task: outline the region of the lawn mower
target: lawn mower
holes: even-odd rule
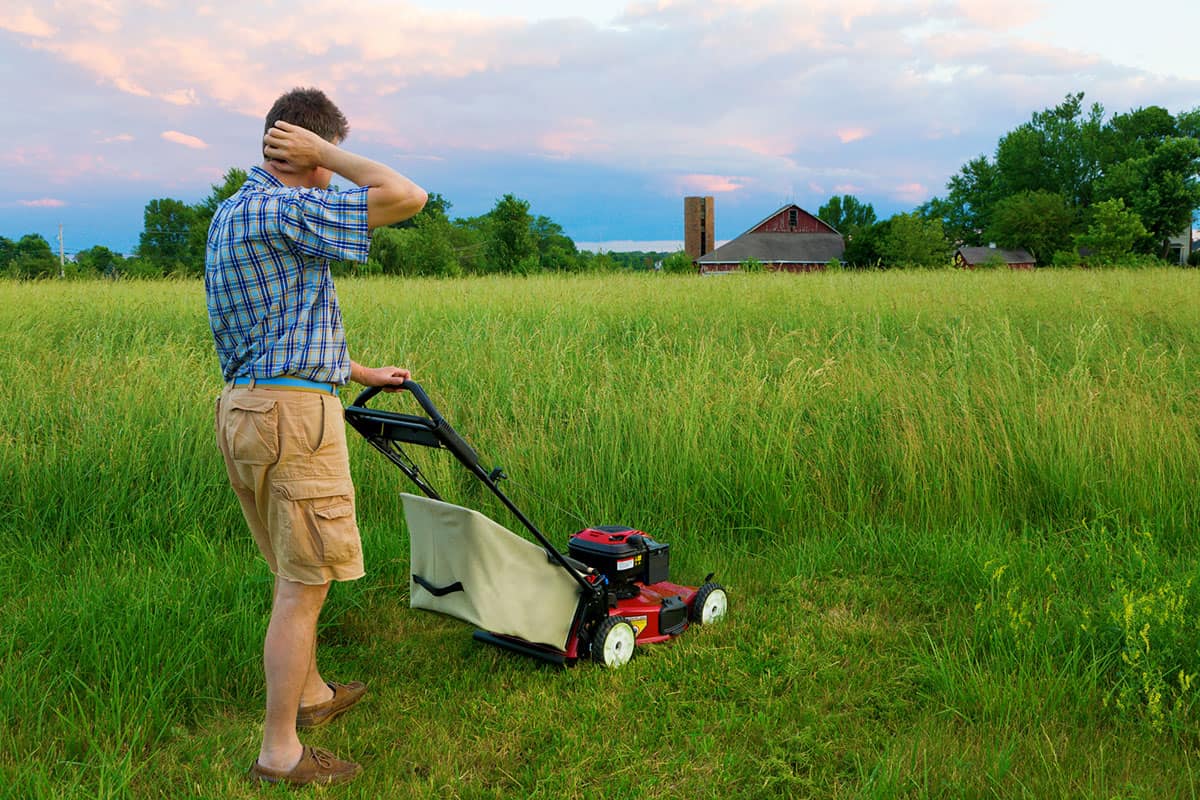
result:
[[[420,385],[410,379],[401,385],[417,402],[424,414],[407,414],[368,408],[367,403],[381,391],[379,387],[366,388],[344,412],[347,422],[406,475],[424,495],[402,494],[412,544],[410,605],[451,615],[481,627],[473,633],[476,640],[557,664],[570,665],[585,657],[610,668],[628,663],[637,645],[666,641],[683,633],[692,624],[710,624],[727,615],[728,599],[725,589],[708,575],[699,587],[678,585],[669,581],[669,546],[634,528],[609,524],[587,527],[568,537],[566,554],[559,550],[497,485],[508,477],[499,466],[486,471],[477,452],[448,424]],[[479,513],[444,502],[402,444],[447,450],[475,477],[484,484],[536,539],[537,544],[515,534]]]

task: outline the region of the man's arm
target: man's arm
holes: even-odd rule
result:
[[[302,172],[317,167],[323,167],[361,186],[368,186],[368,226],[372,229],[402,221],[415,215],[426,205],[427,193],[414,182],[383,164],[347,151],[304,128],[284,121],[277,121],[264,137],[264,156],[287,164],[283,171]]]
[[[407,369],[390,366],[375,368],[367,368],[351,359],[351,380],[364,386],[375,386],[382,387],[389,391],[398,391],[401,384],[411,376],[411,372]]]

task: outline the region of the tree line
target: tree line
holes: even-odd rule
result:
[[[487,214],[466,218],[450,218],[451,202],[434,191],[423,210],[410,220],[373,231],[369,259],[365,264],[335,263],[334,273],[378,274],[416,276],[457,276],[467,274],[606,271],[622,268],[642,269],[654,263],[643,254],[611,254],[580,251],[559,225],[548,217],[531,213],[529,202],[506,193]],[[0,262],[6,275],[21,278],[53,277],[63,272],[68,276],[195,277],[203,275],[208,227],[218,206],[245,183],[247,171],[233,167],[202,201],[193,206],[173,198],[153,198],[144,208],[143,228],[134,256],[125,257],[99,245],[77,253],[72,263],[62,265],[43,236],[30,234],[15,242],[0,237]]]
[[[966,163],[947,183],[945,195],[934,198],[913,210],[879,222],[872,207],[849,195],[832,198],[817,214],[846,237],[845,261],[852,266],[932,267],[948,265],[957,247],[994,244],[1001,249],[1025,249],[1043,266],[1107,265],[1161,263],[1170,253],[1171,239],[1190,232],[1193,216],[1200,205],[1200,108],[1174,116],[1158,105],[1137,109],[1105,119],[1101,104],[1084,107],[1084,93],[1069,94],[1059,106],[1033,114],[1030,120],[1000,138],[992,158],[982,155]],[[1192,253],[1190,264],[1200,265],[1200,254]]]

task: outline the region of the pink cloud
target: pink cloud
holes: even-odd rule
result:
[[[968,20],[989,30],[998,31],[1019,28],[1035,21],[1042,15],[1043,11],[1039,4],[1028,0],[1009,0],[999,4],[991,0],[959,0],[958,5],[960,11]]]
[[[206,149],[209,145],[201,139],[178,131],[171,130],[166,131],[161,134],[162,139],[193,149]]]
[[[550,131],[541,135],[538,140],[541,147],[552,155],[565,158],[583,153],[610,149],[608,145],[597,142],[594,136],[596,125],[594,119],[578,118],[565,121],[562,129]]]
[[[190,89],[183,89],[161,95],[161,99],[171,104],[182,106],[195,105],[198,101],[194,90]]]
[[[127,133],[123,133],[101,139],[101,143],[108,144],[133,142],[135,137]]]
[[[838,129],[837,135],[842,144],[846,144],[866,138],[871,134],[867,129],[859,127],[853,128]]]
[[[732,192],[742,188],[746,185],[746,179],[734,176],[723,176],[700,174],[682,176],[677,182],[683,191],[710,193],[714,194]]]
[[[53,36],[57,32],[54,27],[34,14],[30,8],[26,7],[18,13],[10,11],[5,13],[0,13],[0,28],[11,32],[39,38]]]
[[[778,135],[773,137],[769,135],[748,136],[739,132],[736,136],[720,140],[716,143],[723,146],[740,148],[759,156],[770,157],[784,157],[795,148],[795,136]]]
[[[20,205],[33,208],[58,208],[67,205],[64,201],[53,198],[41,198],[34,200],[26,200],[20,201]]]
[[[922,183],[912,182],[897,186],[894,191],[894,195],[907,201],[914,202],[920,201],[924,199],[929,195],[928,190]]]

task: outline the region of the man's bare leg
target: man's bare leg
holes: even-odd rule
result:
[[[263,742],[258,761],[260,766],[273,770],[288,771],[298,763],[303,751],[296,729],[296,716],[304,693],[315,670],[315,650],[317,621],[330,584],[312,586],[276,577],[274,602],[264,644],[264,667],[267,691]]]
[[[319,673],[316,656],[317,644],[317,637],[314,635],[312,653],[304,689],[301,694],[300,707],[307,707],[326,702],[332,699],[335,694]]]

